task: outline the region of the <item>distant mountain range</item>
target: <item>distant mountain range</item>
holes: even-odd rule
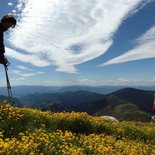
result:
[[[61,86],[13,86],[12,89],[13,95],[18,98],[24,96],[28,94],[38,93],[42,94],[43,93],[60,93],[70,91],[74,92],[77,91],[86,91],[93,92],[101,94],[105,94],[118,90],[125,87],[121,86],[103,86],[99,87],[85,86],[63,86],[65,87]],[[1,87],[0,90],[1,95],[6,95],[7,91],[5,87]]]
[[[80,105],[82,103],[95,101],[101,98],[102,98],[103,95],[95,93],[83,91],[77,91],[75,92],[71,92],[55,93],[51,93],[37,94],[39,93],[30,94],[20,98],[21,103],[26,107],[33,107],[37,108],[42,109],[45,107],[47,107],[54,103],[61,104],[62,107],[66,109],[70,109],[71,106]]]
[[[155,91],[142,90],[133,88],[125,88],[106,94],[101,94],[88,91],[82,91],[84,90],[76,91],[71,91],[55,93],[35,93],[24,96],[20,98],[19,99],[23,106],[37,108],[42,110],[63,111],[81,111],[86,112],[92,115],[108,115],[113,116],[119,119],[120,120],[125,120],[146,121],[150,121],[150,117],[154,114],[152,110],[153,99],[153,95]]]
[[[76,92],[74,91],[87,91],[96,93],[101,94],[108,94],[121,89],[126,87],[124,86],[95,86],[97,87],[89,86],[57,86],[13,86],[12,88],[13,96],[19,98],[24,96],[28,94],[39,93],[39,94],[48,93],[60,93],[68,91]],[[155,86],[136,86],[132,88],[146,90],[150,90],[155,91]],[[6,95],[7,93],[6,87],[0,87],[0,95]]]

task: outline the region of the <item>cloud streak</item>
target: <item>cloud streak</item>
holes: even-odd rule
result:
[[[100,80],[81,79],[73,81],[68,82],[66,81],[52,81],[54,80],[47,81],[43,81],[42,84],[49,86],[49,85],[56,86],[82,86],[80,85],[87,86],[130,86],[128,87],[134,86],[138,86],[142,84],[144,85],[142,86],[152,86],[154,84],[155,80],[155,79],[149,79],[133,78],[126,78],[123,77],[116,79]]]
[[[29,54],[25,54],[17,52],[15,52],[17,51],[10,48],[6,47],[6,55],[9,57],[13,58],[22,62],[30,63],[35,66],[42,67],[44,67],[49,65],[51,64],[46,61],[42,59],[41,59],[39,55]]]
[[[25,73],[21,71],[17,70],[12,70],[11,72],[14,74],[24,77],[28,77],[36,75],[36,73],[31,73],[33,72],[29,73]]]
[[[40,74],[44,74],[44,72],[40,71],[36,71],[27,67],[23,66],[16,66],[16,67],[21,70],[12,70],[12,73],[18,75],[22,77],[27,77],[34,76]]]
[[[138,45],[134,48],[124,53],[124,54],[114,58],[110,60],[109,61],[102,64],[99,66],[104,66],[109,65],[122,63],[132,61],[144,59],[150,58],[154,58],[155,56],[155,25],[147,31],[141,36],[137,39],[136,38],[136,42]]]
[[[15,66],[18,68],[22,70],[29,71],[34,71],[34,70],[24,66]]]
[[[142,4],[150,2],[145,0],[119,0],[115,4],[115,0],[103,0],[105,1],[97,0],[77,0],[79,1],[71,0],[48,0],[44,1],[40,0],[18,0],[17,11],[17,15],[19,19],[18,27],[11,32],[9,38],[11,45],[25,52],[26,53],[17,52],[10,49],[11,53],[7,55],[18,60],[25,62],[29,62],[33,65],[42,67],[52,65],[56,66],[56,70],[62,72],[75,73],[79,71],[74,66],[82,63],[96,58],[104,54],[109,48],[113,42],[113,37],[123,20],[125,20],[130,14],[133,11]],[[74,45],[75,47],[78,45],[82,45],[80,49],[77,53],[76,48],[70,48]]]

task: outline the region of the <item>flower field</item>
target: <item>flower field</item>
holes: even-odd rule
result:
[[[5,155],[72,155],[155,155],[155,123],[125,122],[112,122],[112,121],[97,117],[88,115],[87,113],[67,112],[56,113],[48,112],[41,112],[41,111],[28,108],[17,108],[3,102],[0,106],[0,154]]]

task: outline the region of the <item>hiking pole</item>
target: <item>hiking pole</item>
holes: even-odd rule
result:
[[[7,70],[8,70],[7,66],[5,64],[4,66],[5,72],[7,84],[8,97],[12,98],[12,94],[11,87],[8,74]]]

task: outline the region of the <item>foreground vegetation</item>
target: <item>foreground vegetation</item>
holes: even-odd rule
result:
[[[69,113],[63,112],[59,113],[45,112],[28,108],[17,108],[3,102],[0,106],[0,154],[15,155],[21,154],[26,155],[44,155],[86,155],[96,155],[111,155],[155,155],[155,124],[151,123],[129,122],[112,122],[109,120],[97,117],[93,117],[85,113],[77,113],[73,112]]]

